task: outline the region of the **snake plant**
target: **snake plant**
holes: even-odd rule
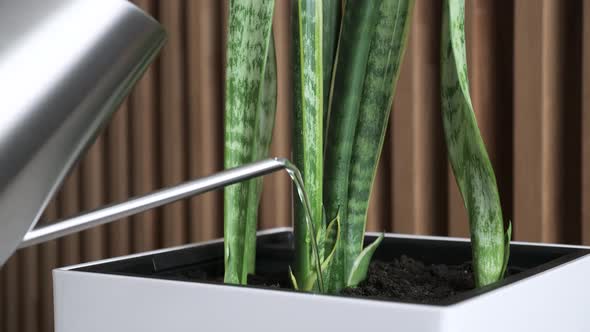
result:
[[[369,199],[383,145],[397,80],[406,45],[414,0],[343,1],[337,0],[292,0],[293,149],[293,161],[300,170],[309,201],[311,220],[307,220],[302,204],[296,201],[294,219],[295,245],[295,263],[290,275],[294,288],[307,291],[336,293],[345,287],[354,287],[365,278],[371,258],[383,237],[366,246],[364,240]],[[441,57],[441,93],[443,122],[450,161],[470,218],[476,285],[482,286],[501,279],[507,265],[510,229],[504,234],[502,213],[494,174],[474,116],[468,89],[464,34],[464,0],[445,0],[443,7]],[[276,67],[271,30],[274,0],[230,0],[230,10],[226,88],[225,166],[232,167],[263,158],[268,152],[276,103]],[[228,187],[225,193],[225,282],[246,284],[248,274],[254,273],[256,220],[261,184],[258,180]]]
[[[276,107],[276,66],[274,48],[271,36],[272,19],[274,8],[274,0],[231,0],[229,8],[229,29],[226,73],[225,122],[225,141],[224,164],[226,168],[234,167],[261,159],[268,154]],[[261,187],[260,179],[230,186],[225,189],[224,198],[224,250],[225,272],[224,280],[228,283],[245,284],[249,273],[254,273],[257,212]]]
[[[323,91],[322,6],[322,1],[292,1],[293,25],[293,50],[294,122],[293,151],[294,163],[300,170],[302,174],[305,188],[310,202],[311,216],[314,230],[322,229],[323,212],[322,205],[323,157],[322,149],[323,145]],[[315,285],[309,280],[316,280],[314,256],[312,252],[311,241],[317,241],[318,247],[322,247],[323,241],[311,237],[317,237],[307,226],[305,220],[306,216],[301,203],[295,202],[295,219],[299,221],[295,223],[294,231],[297,244],[307,244],[296,246],[296,254],[295,277],[299,286],[309,290]]]
[[[476,121],[469,93],[465,44],[464,19],[464,0],[445,0],[443,6],[441,53],[441,90],[443,123],[449,159],[469,217],[475,282],[477,286],[484,286],[502,278],[508,261],[510,236],[510,226],[505,234],[499,195],[494,172]]]
[[[364,278],[372,255],[382,237],[363,250],[363,243],[370,189],[374,178],[387,124],[400,62],[404,51],[413,1],[383,0],[379,1],[346,1],[340,28],[334,29],[337,20],[331,19],[329,24],[320,24],[320,20],[331,14],[338,15],[340,1],[324,1],[327,9],[321,10],[317,8],[321,1],[294,1],[294,54],[295,96],[294,160],[305,176],[310,176],[307,162],[323,154],[323,177],[319,182],[315,176],[315,188],[321,187],[324,194],[311,195],[316,207],[323,207],[326,216],[318,220],[317,234],[309,234],[308,230],[301,231],[296,238],[297,257],[294,277],[300,289],[315,290],[316,279],[313,268],[313,260],[308,248],[310,239],[315,237],[323,253],[324,289],[328,292],[337,292],[345,286],[354,286]],[[324,114],[324,125],[314,122],[314,142],[305,128],[311,124],[304,119],[311,114]],[[295,217],[295,230],[302,229],[305,223],[300,210]],[[304,66],[311,63],[325,66],[320,70],[306,72]],[[339,31],[338,44],[333,44],[334,31]],[[331,79],[331,83],[316,84],[327,77]],[[324,137],[326,141],[322,146],[314,143],[320,141]],[[330,86],[327,104],[325,89]],[[308,142],[305,150],[297,147]],[[310,21],[316,28],[306,28]],[[317,108],[305,107],[312,102]],[[317,110],[326,105],[329,110]],[[328,39],[328,43],[322,43],[322,38]],[[314,184],[305,182],[306,188]],[[317,27],[324,27],[323,34]],[[316,134],[323,128],[323,135]],[[329,52],[328,57],[321,52]]]

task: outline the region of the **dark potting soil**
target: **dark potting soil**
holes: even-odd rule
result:
[[[474,281],[470,261],[460,265],[452,265],[436,264],[430,265],[406,256],[402,256],[389,262],[375,261],[370,265],[366,280],[362,282],[355,288],[347,288],[342,291],[343,295],[366,297],[372,297],[413,302],[433,304],[474,288]]]
[[[474,282],[470,261],[460,265],[447,265],[443,264],[433,265],[425,264],[418,260],[413,259],[404,255],[389,262],[377,261],[372,262],[369,268],[367,279],[354,288],[347,288],[342,291],[341,295],[378,298],[432,304],[442,301],[459,293],[474,289]],[[250,275],[248,281],[248,285],[292,289],[289,279],[278,275]]]
[[[470,261],[459,265],[433,264],[427,264],[404,255],[391,261],[375,261],[371,263],[366,280],[362,282],[355,288],[347,288],[342,291],[341,295],[357,297],[368,297],[428,304],[436,304],[460,293],[474,289],[473,275]],[[278,289],[293,289],[287,275],[281,274],[266,274],[264,275],[249,275],[247,285],[259,287],[268,287]],[[203,275],[184,271],[183,277],[193,280],[202,280]],[[520,272],[516,269],[509,269],[508,275]],[[222,282],[222,279],[218,278],[210,281]]]

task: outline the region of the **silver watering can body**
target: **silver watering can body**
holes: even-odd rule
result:
[[[124,0],[0,0],[0,268],[17,248],[39,243],[140,212],[184,198],[285,168],[287,160],[271,159],[226,171],[99,209],[40,228],[33,229],[46,206],[62,183],[69,170],[75,165],[164,45],[167,36],[161,25],[132,4]]]

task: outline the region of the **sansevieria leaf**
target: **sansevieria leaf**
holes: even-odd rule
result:
[[[384,238],[382,233],[377,239],[363,250],[356,258],[353,263],[350,274],[348,276],[346,284],[347,287],[356,287],[359,283],[365,279],[367,274],[370,263],[373,255],[375,251]]]
[[[296,279],[290,266],[289,269],[289,274],[290,280],[292,284],[293,289],[297,291],[301,289],[299,287]]]
[[[274,44],[274,40],[271,33],[269,44],[267,60],[259,105],[256,117],[252,161],[262,160],[268,156],[275,120],[277,93],[277,81],[276,60]],[[250,181],[249,185],[247,210],[246,229],[244,248],[244,255],[246,262],[244,265],[242,276],[243,280],[247,280],[247,275],[254,273],[256,252],[256,234],[260,199],[262,191],[262,186],[263,178],[259,177]]]
[[[296,255],[294,274],[300,287],[307,285],[314,276],[314,262],[311,244],[318,234],[312,234],[311,228],[317,232],[323,225],[322,185],[323,181],[323,99],[322,40],[322,0],[292,0],[293,26],[293,98],[294,104],[293,147],[293,155],[294,163],[302,173],[305,189],[309,198],[311,206],[312,226],[308,228],[303,207],[299,201],[295,201],[295,220],[294,224]]]
[[[469,218],[472,247],[473,264],[476,286],[481,287],[499,280],[502,276],[508,253],[499,196],[494,172],[483,142],[472,107],[469,91],[465,44],[464,19],[464,0],[444,0],[443,6],[441,53],[441,89],[443,122],[448,154],[455,178],[462,195]]]
[[[324,134],[326,133],[326,127],[329,122],[329,116],[328,112],[329,108],[329,100],[332,81],[334,64],[340,31],[342,0],[322,0],[323,14],[323,21],[322,42],[323,46],[322,50],[323,64],[323,110],[324,116],[323,118]]]
[[[335,72],[331,99],[330,122],[327,128],[327,134],[324,181],[324,201],[327,217],[333,218],[339,209],[342,234],[348,234],[347,210],[349,179],[353,144],[359,111],[359,107],[372,37],[375,30],[375,22],[378,17],[379,1],[346,1],[335,66]],[[334,274],[336,277],[330,291],[336,291],[342,288],[345,282],[343,264],[345,260],[341,251],[336,254],[332,269],[338,269],[342,272]]]
[[[338,216],[330,223],[326,229],[326,257],[321,262],[321,269],[323,276],[324,290],[328,290],[334,276],[331,269],[337,249],[340,244],[340,224]],[[302,290],[311,291],[317,291],[319,288],[317,284],[317,273],[314,272],[311,278],[308,279]]]
[[[227,54],[225,116],[225,140],[224,163],[225,168],[232,168],[253,161],[258,134],[256,129],[260,127],[259,111],[264,107],[264,84],[272,22],[274,7],[274,0],[231,0],[229,8],[228,50]],[[248,265],[252,258],[244,257],[247,227],[252,227],[246,221],[248,217],[247,207],[251,184],[247,182],[227,187],[224,196],[224,233],[225,283],[247,283],[243,273],[248,270]],[[249,250],[248,255],[254,254]]]
[[[334,249],[338,241],[340,234],[340,218],[338,213],[335,218],[330,222],[326,228],[326,233],[324,246],[327,254],[331,253]]]
[[[400,67],[406,47],[414,0],[383,0],[379,8],[378,17],[375,22],[376,27],[372,39],[368,57],[359,110],[358,121],[353,143],[348,192],[347,218],[347,226],[342,242],[345,247],[344,260],[345,275],[349,276],[352,271],[353,266],[362,249],[371,189],[374,181],[388,123]],[[364,276],[358,276],[355,280],[359,278],[364,280]]]

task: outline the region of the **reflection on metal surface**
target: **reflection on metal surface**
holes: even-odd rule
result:
[[[98,1],[76,0],[22,0],[16,1],[0,0],[0,224],[0,267],[22,241],[24,234],[35,225],[46,205],[69,171],[111,116],[161,48],[165,40],[165,34],[160,24],[125,0],[102,0]]]
[[[20,247],[25,247],[52,240],[56,238],[110,222],[123,218],[182,199],[197,195],[256,177],[262,176],[283,169],[292,168],[298,173],[297,169],[285,159],[275,158],[253,163],[227,170],[202,178],[194,180],[131,199],[122,203],[115,204],[92,211],[46,226],[38,228],[27,233]]]

